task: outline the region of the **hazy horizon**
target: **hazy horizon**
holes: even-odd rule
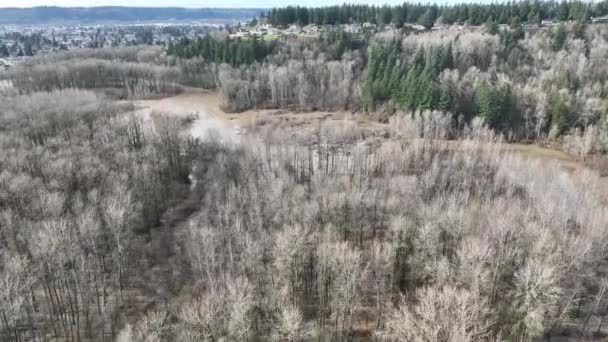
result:
[[[196,8],[267,8],[291,5],[320,6],[324,6],[337,5],[345,3],[368,4],[372,5],[395,4],[399,4],[403,2],[398,0],[382,0],[362,1],[352,0],[348,1],[340,0],[314,0],[308,1],[303,5],[301,1],[291,0],[269,0],[265,1],[261,0],[248,1],[242,0],[226,0],[222,1],[212,0],[207,1],[185,0],[178,0],[174,1],[166,0],[131,0],[126,6],[124,0],[57,0],[53,1],[31,0],[3,0],[0,8],[24,8],[44,6],[77,7],[121,6],[122,7],[173,7]]]

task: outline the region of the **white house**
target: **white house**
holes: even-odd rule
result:
[[[348,33],[359,33],[359,26],[355,24],[346,24],[342,26],[343,30]]]
[[[552,26],[557,25],[555,24],[557,23],[552,20],[542,20],[541,22],[541,26]]]
[[[419,31],[424,31],[425,29],[426,28],[422,25],[414,24],[416,25],[411,25],[412,29]]]
[[[604,23],[608,22],[608,16],[602,16],[604,17],[600,17],[592,18],[592,23]]]
[[[302,29],[305,33],[310,34],[318,33],[320,30],[318,26],[313,24],[306,26]]]
[[[301,28],[297,25],[291,25],[287,30],[286,28],[285,33],[292,34],[298,34],[302,32]]]

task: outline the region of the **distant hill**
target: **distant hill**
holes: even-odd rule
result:
[[[0,24],[41,24],[67,22],[74,23],[126,22],[165,21],[217,20],[221,21],[242,20],[247,20],[259,15],[265,9],[257,9],[247,8],[243,9],[213,8],[202,8],[198,9],[180,8],[125,7],[112,6],[102,7],[48,7],[21,8],[0,8]]]

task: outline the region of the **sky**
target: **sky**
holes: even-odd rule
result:
[[[212,7],[236,7],[267,8],[284,6],[289,5],[312,6],[323,6],[341,4],[345,2],[352,3],[362,3],[379,5],[386,4],[393,4],[402,3],[404,0],[370,0],[366,1],[362,0],[291,0],[127,0],[129,1],[122,0],[0,0],[0,7],[18,7],[51,6],[83,7],[100,6],[163,7],[171,6],[172,7],[189,7],[193,8]]]

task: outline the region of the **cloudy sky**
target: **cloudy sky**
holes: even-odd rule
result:
[[[268,8],[278,6],[292,5],[311,6],[330,5],[341,4],[345,2],[352,3],[383,4],[394,4],[403,2],[403,0],[370,0],[366,1],[348,0],[308,0],[304,1],[292,0],[131,0],[127,1],[123,0],[0,0],[0,7],[20,7],[45,6],[82,6],[86,7],[93,6],[105,6],[109,5],[124,6],[145,6],[152,7],[156,6],[161,7],[165,6],[182,7],[258,7]]]

